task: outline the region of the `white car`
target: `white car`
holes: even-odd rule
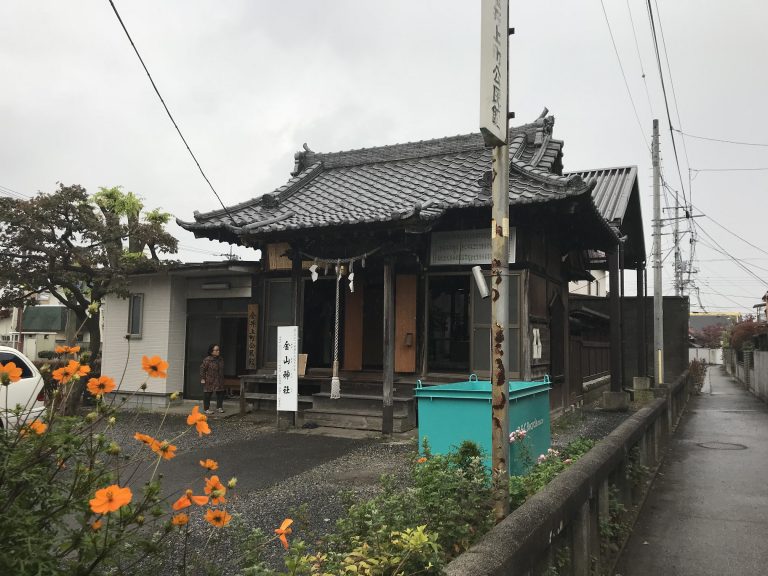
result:
[[[12,362],[22,370],[21,379],[6,386],[0,386],[0,426],[6,429],[30,422],[39,417],[45,411],[43,386],[44,382],[41,374],[34,364],[25,355],[13,348],[5,346],[0,346],[0,364],[6,364]],[[20,412],[16,413],[17,406],[20,407]]]

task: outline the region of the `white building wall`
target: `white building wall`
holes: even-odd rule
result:
[[[187,308],[186,293],[187,287],[185,278],[176,277],[171,279],[170,292],[170,301],[168,335],[168,347],[167,360],[170,364],[168,372],[167,387],[168,392],[183,392],[186,343],[186,330]]]
[[[599,270],[593,270],[589,272],[595,277],[595,281],[578,281],[569,283],[569,292],[574,294],[606,297],[608,289],[608,272]]]
[[[135,277],[130,279],[130,291],[135,294],[140,293],[144,294],[141,338],[132,337],[130,341],[125,338],[128,325],[129,300],[110,295],[104,300],[104,325],[102,357],[102,374],[112,377],[117,383],[125,368],[125,375],[120,390],[130,392],[138,390],[143,382],[147,382],[146,392],[164,394],[179,390],[183,375],[183,364],[180,360],[168,368],[169,379],[148,378],[141,366],[142,356],[158,356],[169,362],[169,339],[171,328],[171,279],[164,274],[144,277]]]

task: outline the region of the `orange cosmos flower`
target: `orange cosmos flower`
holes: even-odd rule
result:
[[[199,461],[199,464],[204,468],[213,471],[218,469],[218,463],[215,461],[211,459],[205,459],[207,460],[203,460]]]
[[[170,365],[158,356],[154,356],[149,359],[145,354],[142,358],[142,369],[147,372],[150,377],[157,378],[167,378],[167,370]]]
[[[90,507],[93,512],[99,514],[104,514],[113,512],[130,503],[132,499],[132,493],[129,487],[122,488],[115,484],[96,491],[94,498],[90,500]]]
[[[78,344],[77,346],[70,347],[68,348],[68,352],[72,354],[76,354],[76,353],[80,352],[81,348]]]
[[[220,481],[219,476],[215,475],[210,478],[205,478],[206,484],[204,492],[211,497],[211,505],[225,504],[227,500],[223,497],[226,493],[226,488]]]
[[[22,369],[16,366],[15,362],[9,362],[4,365],[0,363],[0,380],[3,384],[7,384],[21,380]]]
[[[289,549],[289,544],[287,538],[292,532],[290,526],[294,521],[291,519],[285,519],[282,523],[280,527],[273,531],[277,534],[285,549]]]
[[[86,365],[83,365],[74,360],[70,360],[67,365],[56,370],[54,370],[52,376],[54,380],[63,384],[76,377],[81,377],[87,375],[90,371],[90,367]]]
[[[150,447],[153,451],[157,451],[156,448],[160,445],[159,441],[148,435],[137,432],[134,436],[135,439],[141,442]]]
[[[194,503],[198,506],[202,506],[208,503],[209,498],[206,496],[194,496],[192,490],[188,489],[183,496],[178,499],[172,506],[173,511],[177,511],[189,507]]]
[[[204,434],[210,434],[210,428],[207,422],[207,415],[199,413],[199,406],[193,406],[192,412],[188,416],[187,420],[187,424],[191,426],[193,425],[197,427],[196,428],[200,437]]]
[[[34,420],[26,426],[37,435],[42,435],[46,431],[48,426],[44,423],[38,420]]]
[[[171,444],[167,441],[159,442],[155,441],[155,444],[151,445],[152,450],[159,455],[164,459],[169,460],[175,457],[176,446]]]
[[[101,376],[98,378],[92,378],[88,381],[87,388],[90,393],[95,396],[100,397],[104,394],[109,393],[114,389],[116,385],[113,379],[107,376]]]
[[[98,531],[102,526],[102,520],[98,519],[91,523],[91,527],[93,531]]]
[[[231,519],[231,515],[224,510],[219,510],[209,509],[205,515],[205,520],[214,526],[219,528],[224,526],[229,523]]]
[[[417,459],[417,463],[419,464],[423,463],[427,461],[427,458],[425,457],[421,457]]]
[[[58,354],[64,354],[68,353],[69,349],[69,347],[65,346],[56,346],[55,349],[55,353]]]
[[[171,520],[171,523],[176,526],[180,526],[185,525],[189,522],[189,516],[184,513],[180,513],[173,516]]]

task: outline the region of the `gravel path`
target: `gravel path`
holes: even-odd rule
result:
[[[416,454],[416,442],[406,440],[389,442],[368,439],[348,440],[308,438],[299,433],[281,433],[281,439],[307,446],[313,441],[325,443],[340,442],[340,455],[266,485],[243,483],[241,471],[235,498],[228,504],[228,511],[236,516],[236,520],[248,529],[258,528],[270,535],[286,516],[295,519],[293,538],[299,538],[311,544],[320,536],[329,533],[351,502],[371,498],[378,491],[378,481],[382,474],[393,474],[405,484],[409,466]],[[235,445],[251,446],[268,454],[275,434],[271,418],[255,422],[252,414],[245,417],[236,415],[226,418],[213,418],[210,423],[214,433],[201,437],[192,433],[183,434],[175,441],[180,455],[185,453],[188,460],[211,457]],[[188,428],[183,414],[169,414],[163,423],[161,433],[157,432],[163,415],[155,413],[121,412],[111,434],[127,453],[145,449],[149,460],[151,454],[132,437],[138,431],[164,439],[174,438]],[[629,413],[604,412],[591,405],[566,415],[553,424],[553,446],[561,447],[580,436],[599,440],[626,419]],[[229,536],[214,538],[204,546],[212,530],[199,514],[192,515],[191,526],[195,535],[187,544],[189,549],[205,549],[205,559],[222,570],[224,575],[237,574],[237,542]],[[277,542],[271,542],[265,549],[264,558],[274,567],[282,567],[283,549]],[[184,545],[180,536],[173,544],[176,562]],[[223,481],[229,478],[225,470],[228,464],[221,459]],[[161,573],[172,572],[166,568]]]

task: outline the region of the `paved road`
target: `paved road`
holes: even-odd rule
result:
[[[703,395],[693,398],[670,445],[670,449],[616,570],[622,576],[722,576],[726,575],[761,576],[768,574],[768,406],[739,386],[718,367],[708,369]]]

